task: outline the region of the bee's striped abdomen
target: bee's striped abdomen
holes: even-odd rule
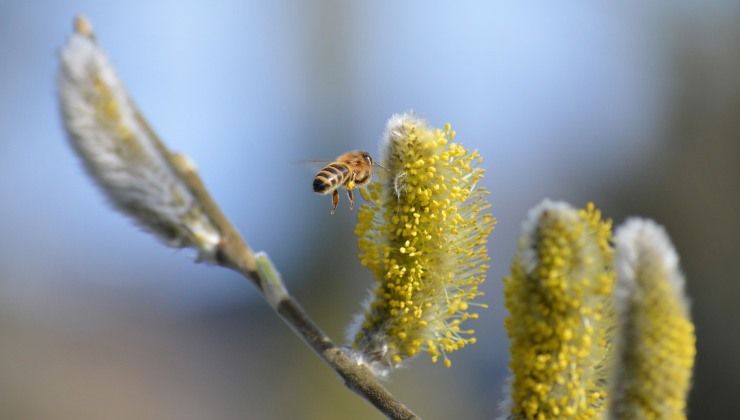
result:
[[[328,165],[316,174],[313,183],[313,188],[315,192],[325,194],[334,190],[345,182],[350,173],[350,169],[348,165],[339,162],[335,162]]]

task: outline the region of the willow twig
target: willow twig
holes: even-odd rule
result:
[[[183,164],[188,159],[176,159],[177,155],[169,154],[172,167],[179,172],[192,192],[199,200],[209,218],[214,221],[222,234],[223,239],[217,250],[217,264],[235,270],[254,283],[271,306],[297,335],[341,377],[347,387],[369,402],[388,417],[394,419],[416,419],[420,418],[389,392],[365,366],[357,364],[318,327],[286,289],[278,272],[265,253],[254,254],[238,232],[220,210],[206,189],[200,178],[192,165]]]
[[[75,32],[62,50],[59,86],[63,119],[73,145],[91,175],[117,208],[171,246],[192,248],[198,251],[198,258],[237,271],[252,282],[275,311],[344,381],[347,387],[365,399],[391,419],[414,419],[418,417],[387,391],[367,368],[356,363],[324,334],[287,291],[277,271],[265,253],[255,254],[208,193],[193,163],[187,156],[170,151],[136,108],[96,41],[92,27],[86,19],[79,17],[75,20]]]

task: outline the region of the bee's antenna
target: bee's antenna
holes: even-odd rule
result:
[[[379,167],[387,171],[389,171],[389,169],[377,162],[374,162],[374,165]]]

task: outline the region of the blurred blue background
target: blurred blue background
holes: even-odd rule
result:
[[[193,157],[214,196],[254,248],[267,250],[280,268],[289,287],[328,334],[339,341],[373,280],[356,259],[354,216],[343,202],[337,214],[329,217],[329,200],[310,191],[312,171],[296,161],[332,157],[351,149],[376,150],[385,122],[394,113],[413,110],[437,126],[451,122],[464,146],[481,150],[498,225],[491,237],[492,270],[484,287],[490,308],[474,325],[479,343],[454,354],[451,370],[421,357],[394,375],[387,386],[425,419],[482,419],[495,417],[507,374],[507,349],[501,288],[526,210],[547,196],[581,206],[591,199],[618,223],[631,214],[654,217],[668,228],[683,259],[698,333],[698,357],[690,408],[691,418],[727,418],[740,412],[740,333],[740,284],[740,49],[740,5],[737,1],[589,2],[529,5],[519,2],[348,2],[344,1],[192,2],[4,1],[0,10],[0,419],[378,419],[379,414],[345,390],[338,379],[275,317],[248,283],[232,272],[192,263],[190,253],[168,250],[109,208],[71,151],[61,126],[56,97],[57,54],[79,12],[87,16],[133,98],[169,146]]]

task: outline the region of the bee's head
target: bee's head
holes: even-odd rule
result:
[[[365,151],[361,151],[363,152],[360,152],[363,159],[365,159],[372,167],[374,164],[373,159],[369,153]]]

